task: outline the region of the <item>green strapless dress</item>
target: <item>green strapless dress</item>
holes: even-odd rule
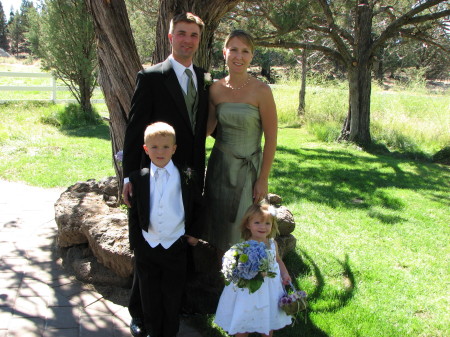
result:
[[[260,170],[262,159],[261,143],[262,133],[262,128],[259,109],[253,105],[242,103],[221,103],[215,108],[218,122],[215,143],[210,156],[207,167],[205,186],[206,212],[207,213],[205,235],[204,239],[214,246],[225,251],[232,245],[241,241],[240,223],[245,212],[252,203],[253,187]]]

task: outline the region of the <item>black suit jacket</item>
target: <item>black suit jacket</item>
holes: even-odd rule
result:
[[[147,231],[150,223],[150,168],[144,168],[140,170],[131,172],[129,177],[133,187],[133,195],[131,198],[131,208],[129,208],[129,239],[131,249],[135,248],[138,240],[143,240],[142,229]],[[182,170],[177,166],[180,173],[181,187],[183,203],[185,214],[185,234],[198,238],[201,233],[203,221],[204,207],[203,199],[197,183],[192,179],[188,180]]]
[[[204,82],[204,70],[194,66],[197,79],[199,99],[196,117],[196,128],[194,133],[191,126],[181,87],[169,59],[166,60],[138,73],[136,89],[132,99],[128,125],[126,131],[124,145],[123,171],[126,178],[131,172],[149,166],[149,158],[145,154],[142,147],[145,128],[150,124],[159,121],[168,123],[175,129],[177,141],[177,150],[172,158],[174,163],[183,168],[189,167],[195,171],[198,177],[197,181],[202,191],[205,166],[205,146],[208,100],[208,91]]]

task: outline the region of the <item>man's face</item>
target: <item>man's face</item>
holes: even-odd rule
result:
[[[168,35],[170,41],[172,45],[172,54],[175,60],[188,67],[192,62],[193,57],[198,48],[200,40],[200,28],[196,23],[179,22],[174,26],[173,33]]]

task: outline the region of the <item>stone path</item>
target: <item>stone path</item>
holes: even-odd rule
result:
[[[54,220],[54,210],[53,205],[63,191],[62,189],[44,189],[0,180],[0,337],[114,337],[131,336],[129,329],[130,316],[126,307],[106,299],[91,286],[80,282],[64,271],[54,244],[57,230]],[[201,334],[183,323],[178,337],[201,337]]]

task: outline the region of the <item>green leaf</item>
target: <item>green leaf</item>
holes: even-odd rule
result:
[[[264,281],[264,279],[260,273],[257,273],[259,274],[252,279],[248,281],[248,288],[250,293],[253,293],[259,289]]]

